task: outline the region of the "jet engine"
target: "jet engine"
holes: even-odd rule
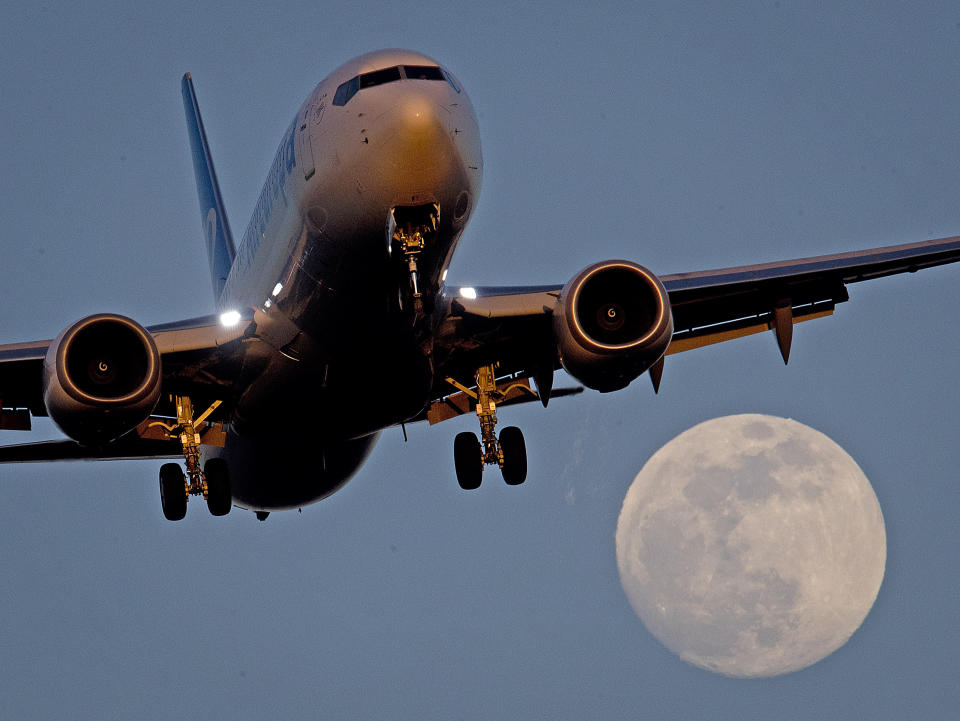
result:
[[[564,286],[560,294],[558,311],[554,315],[554,332],[561,362],[565,370],[586,386],[604,392],[619,390],[650,368],[664,355],[673,334],[673,321],[668,294],[657,276],[642,266],[626,261],[606,261],[586,267]]]
[[[81,319],[67,328],[51,344],[44,359],[43,374],[44,403],[50,417],[67,436],[84,445],[102,445],[115,439],[134,428],[151,414],[158,402],[161,388],[161,361],[159,352],[150,333],[136,322],[123,316],[111,314],[97,314]]]

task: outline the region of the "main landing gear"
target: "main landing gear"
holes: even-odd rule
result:
[[[502,400],[504,393],[497,390],[494,364],[480,368],[475,374],[476,386],[476,412],[481,426],[481,439],[471,432],[463,432],[456,436],[454,446],[454,459],[458,483],[464,490],[476,490],[481,484],[484,465],[499,465],[505,482],[510,485],[519,485],[525,481],[527,473],[527,461],[525,443],[521,430],[516,426],[503,427],[498,439],[496,433],[496,403]],[[472,390],[458,386],[466,393],[474,395]]]
[[[223,516],[231,511],[232,501],[228,468],[225,461],[220,458],[213,458],[207,461],[202,471],[200,465],[200,435],[196,428],[219,406],[219,400],[194,421],[192,402],[188,396],[174,396],[178,422],[171,426],[157,421],[151,425],[162,426],[171,437],[175,437],[180,441],[185,461],[186,474],[178,463],[168,463],[161,466],[159,477],[162,509],[165,517],[172,521],[181,520],[185,516],[189,495],[203,496],[212,515]]]

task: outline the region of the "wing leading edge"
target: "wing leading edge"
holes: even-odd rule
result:
[[[960,261],[960,236],[921,242],[769,263],[659,276],[670,298],[674,321],[674,332],[667,355],[768,330],[776,333],[785,362],[788,357],[793,323],[831,315],[836,304],[848,301],[848,284]],[[503,373],[531,375],[544,364],[544,355],[551,355],[554,369],[561,367],[551,344],[550,316],[555,311],[563,285],[528,287],[477,287],[465,298],[454,289],[444,291],[449,315],[440,331],[442,374],[449,375],[498,360]]]
[[[848,300],[848,284],[960,261],[960,236],[936,240],[772,263],[662,276],[661,280],[669,293],[674,316],[675,332],[669,353],[683,351],[770,328],[776,330],[776,314],[790,308],[793,322],[824,316],[832,312],[836,304]]]

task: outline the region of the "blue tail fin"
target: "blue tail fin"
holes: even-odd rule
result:
[[[182,92],[189,135],[203,230],[206,242],[211,278],[216,302],[220,298],[235,256],[235,248],[223,204],[191,77],[188,72],[182,78]]]

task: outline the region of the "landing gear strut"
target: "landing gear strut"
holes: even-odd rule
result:
[[[435,203],[426,206],[408,207],[400,206],[393,209],[388,220],[388,232],[387,243],[388,251],[391,255],[395,245],[403,255],[409,282],[409,295],[412,301],[414,319],[419,319],[423,314],[423,299],[420,287],[418,261],[428,245],[428,240],[437,232],[439,219],[439,207]]]
[[[150,426],[160,426],[172,437],[176,437],[180,442],[185,462],[186,474],[178,463],[165,463],[160,470],[160,488],[163,513],[168,520],[180,520],[185,516],[188,496],[203,496],[212,515],[221,516],[228,514],[232,505],[232,498],[227,464],[222,458],[208,459],[202,471],[200,464],[200,435],[196,429],[221,403],[216,402],[198,418],[194,420],[192,402],[188,396],[174,396],[177,418],[176,424],[170,425],[157,421]]]
[[[466,432],[458,434],[455,439],[454,450],[455,467],[459,485],[466,490],[476,490],[481,484],[484,465],[499,465],[505,482],[510,485],[519,485],[525,481],[527,473],[527,463],[525,443],[521,430],[514,426],[503,428],[498,439],[496,432],[496,405],[505,395],[496,388],[495,365],[487,365],[475,372],[476,392],[456,384],[463,391],[476,398],[476,410],[481,430],[480,440],[474,433]]]

